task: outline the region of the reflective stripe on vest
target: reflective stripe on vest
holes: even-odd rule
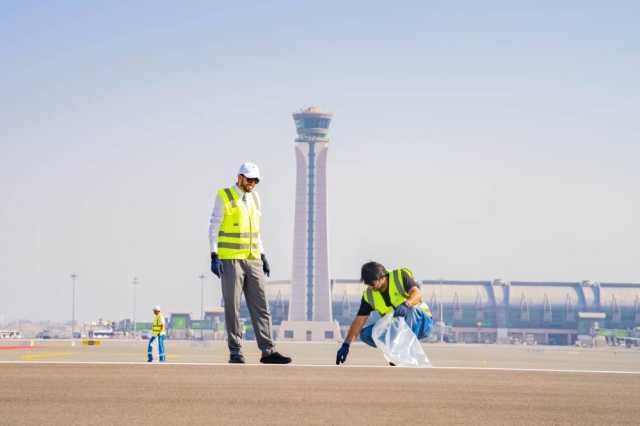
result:
[[[218,255],[220,259],[246,259],[251,258],[260,259],[260,253],[258,242],[260,237],[260,206],[257,195],[252,192],[247,194],[247,202],[242,202],[236,188],[223,188],[218,192],[218,196],[224,201],[224,215],[218,235]]]
[[[257,249],[259,245],[255,244],[248,244],[232,243],[228,243],[222,242],[224,243],[218,243],[218,248],[239,249],[248,249],[252,248]]]
[[[389,281],[388,285],[389,297],[392,306],[387,306],[381,293],[368,286],[363,293],[363,297],[368,304],[376,311],[382,315],[385,315],[393,311],[395,307],[403,303],[408,299],[409,295],[405,290],[403,281],[402,272],[406,272],[409,276],[413,277],[413,273],[408,268],[402,268],[391,271],[388,276]],[[419,306],[421,310],[431,317],[431,312],[427,304],[423,302]]]
[[[366,295],[365,299],[371,306],[374,310],[376,310],[376,306],[375,299],[373,294],[373,290],[372,288],[368,288],[366,291]]]
[[[395,283],[396,291],[406,299],[409,296],[404,287],[400,269],[397,269],[393,271],[390,275],[394,276],[392,281]],[[391,285],[391,283],[388,284]]]
[[[259,233],[257,232],[249,233],[251,232],[241,233],[231,233],[220,231],[218,235],[224,237],[241,238],[251,237],[255,238],[259,237]]]
[[[230,188],[225,188],[224,191],[227,197],[227,199],[231,204],[233,208],[237,207],[237,203],[236,199],[233,195],[233,194]]]

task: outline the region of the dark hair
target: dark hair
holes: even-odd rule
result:
[[[371,261],[364,264],[361,269],[361,280],[366,284],[370,284],[387,274],[387,270],[383,265],[375,261]]]

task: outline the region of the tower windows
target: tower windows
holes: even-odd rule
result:
[[[306,129],[320,128],[324,129],[328,129],[329,125],[329,119],[323,118],[309,117],[305,117],[303,120],[303,127]]]

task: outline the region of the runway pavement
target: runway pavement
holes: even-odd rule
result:
[[[3,384],[0,388],[1,424],[92,424],[101,425],[126,424],[392,424],[638,424],[640,413],[637,397],[640,393],[640,376],[633,374],[610,374],[471,370],[266,366],[160,365],[0,364],[0,374]]]
[[[173,357],[168,364],[142,363],[144,342],[105,342],[100,347],[71,346],[70,342],[34,342],[34,347],[0,350],[0,424],[163,424],[402,424],[419,422],[426,424],[640,424],[640,350],[627,350],[497,346],[493,345],[424,345],[436,368],[428,369],[405,369],[388,367],[378,352],[363,345],[354,345],[347,367],[334,366],[336,345],[308,344],[282,344],[279,349],[295,357],[292,366],[226,365],[226,352],[221,344],[195,345],[191,342],[167,342]],[[251,362],[257,360],[253,342],[248,342],[246,354]]]
[[[479,345],[449,344],[424,344],[424,349],[435,367],[449,367],[508,368],[535,369],[594,370],[640,371],[640,348],[599,348],[595,349],[553,346]],[[0,341],[0,361],[115,362],[137,362],[146,360],[146,342],[142,340],[103,340],[100,346],[83,346],[79,340],[72,347],[72,342],[56,340],[36,340]],[[225,343],[218,341],[177,341],[169,340],[166,344],[168,362],[191,363],[226,363],[228,355]],[[278,349],[294,358],[294,364],[315,365],[331,365],[335,363],[335,354],[340,344],[314,343],[279,343]],[[383,366],[387,363],[380,352],[361,343],[352,344],[348,365]],[[251,341],[244,344],[244,352],[249,362],[257,362],[260,356],[255,343]]]

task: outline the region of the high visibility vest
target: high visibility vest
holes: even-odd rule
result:
[[[413,273],[407,268],[395,269],[389,273],[389,279],[388,288],[390,301],[393,306],[387,306],[381,293],[368,286],[363,293],[363,298],[374,310],[383,315],[393,312],[394,308],[403,303],[409,298],[409,294],[405,291],[402,272],[406,272],[413,278]],[[432,316],[429,306],[426,303],[422,302],[418,307],[426,314],[430,317]]]
[[[253,192],[246,194],[246,203],[242,201],[234,187],[221,189],[217,194],[224,202],[224,215],[218,235],[218,255],[220,259],[246,259],[251,258],[260,259],[261,253],[258,244],[260,236],[260,220],[261,214],[260,207],[257,195]]]
[[[152,335],[155,336],[166,335],[166,331],[164,326],[163,328],[163,319],[162,314],[158,314],[154,316],[154,319],[152,325]]]

